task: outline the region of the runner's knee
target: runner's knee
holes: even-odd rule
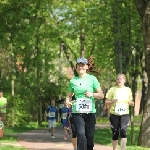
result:
[[[112,138],[112,140],[118,140],[119,136],[119,132],[115,133],[113,133]]]
[[[123,128],[123,129],[120,130],[120,137],[122,138],[126,138],[127,136],[126,131],[127,130]]]
[[[72,130],[72,138],[76,138],[77,136],[77,132]]]

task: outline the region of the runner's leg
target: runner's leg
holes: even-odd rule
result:
[[[49,128],[48,132],[51,133],[51,122],[49,118],[48,121],[48,130]]]
[[[94,144],[94,136],[95,128],[96,118],[95,113],[91,113],[87,114],[84,114],[85,122],[85,131],[87,142],[87,150],[93,150]]]
[[[129,124],[130,116],[131,115],[125,115],[121,116],[121,122],[120,120],[121,124],[120,122],[121,127],[120,131],[121,141],[121,150],[125,150],[127,141],[127,133],[126,135],[128,124]]]
[[[66,123],[67,120],[66,119],[62,119],[64,131],[65,136],[64,134],[64,139],[67,140],[67,136],[68,132],[67,130]]]
[[[77,150],[77,133],[73,124],[73,120],[72,113],[69,118],[70,127],[72,131],[72,144],[74,148],[74,150]]]
[[[117,150],[118,141],[119,135],[119,129],[120,125],[119,122],[120,118],[119,117],[121,116],[115,116],[117,115],[110,114],[110,117],[109,117],[111,125],[112,135],[112,140],[113,150]]]
[[[56,124],[56,119],[52,120],[51,121],[51,137],[54,138],[55,138],[54,135]]]
[[[72,138],[72,144],[74,148],[74,150],[77,150],[77,138]]]
[[[81,113],[81,115],[76,114],[72,114],[73,116],[73,124],[77,132],[77,150],[87,150],[87,142],[85,134],[85,121]]]

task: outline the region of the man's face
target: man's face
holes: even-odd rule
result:
[[[0,97],[3,97],[3,92],[0,92]]]
[[[55,100],[51,100],[51,105],[55,105]]]

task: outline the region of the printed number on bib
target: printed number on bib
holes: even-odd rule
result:
[[[48,117],[55,117],[55,112],[49,112],[48,115]]]
[[[67,113],[62,113],[62,119],[66,119],[67,117]]]
[[[121,104],[117,103],[116,102],[115,113],[120,115],[127,114],[127,104]]]
[[[76,111],[80,113],[90,113],[88,112],[92,111],[92,100],[88,98],[78,98],[76,104]]]

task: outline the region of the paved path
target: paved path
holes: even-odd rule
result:
[[[20,133],[16,135],[18,137],[19,141],[18,143],[1,143],[1,145],[6,145],[21,146],[27,148],[29,150],[73,150],[73,147],[71,143],[71,135],[65,142],[64,138],[63,140],[64,132],[62,128],[62,127],[58,127],[56,128],[55,137],[57,138],[53,139],[52,140],[50,134],[48,134],[46,129],[40,130],[33,130],[29,132]],[[95,144],[94,149],[95,150],[112,150],[112,147],[108,146],[104,146],[99,144]],[[109,123],[105,124],[96,124],[96,129],[103,128],[108,128],[110,127]]]
[[[71,143],[71,136],[69,137],[68,138],[66,141],[63,139],[64,133],[63,129],[61,127],[57,127],[59,128],[56,128],[55,135],[56,138],[55,139],[51,139],[51,137],[49,133],[48,134],[46,129],[42,130],[35,130],[28,132],[26,132],[18,134],[19,142],[20,145],[30,150],[73,150],[73,147]],[[95,144],[94,149],[95,150],[112,150],[112,148],[108,146],[98,145],[100,144]],[[104,127],[108,127],[110,125],[106,124],[108,125],[101,125],[103,126],[97,125],[96,128]]]

